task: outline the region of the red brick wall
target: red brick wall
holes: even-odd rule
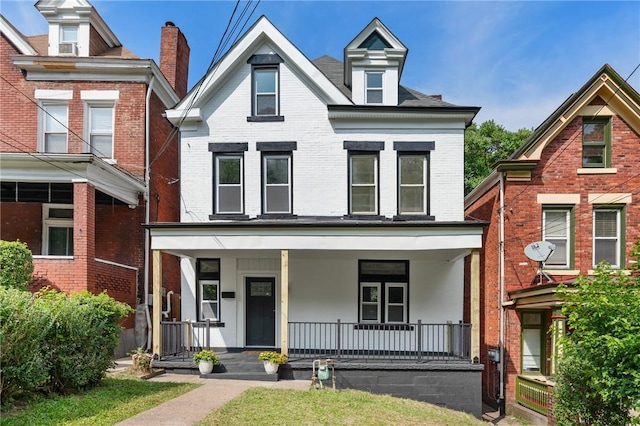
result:
[[[2,202],[0,205],[0,238],[7,241],[12,241],[19,240],[27,244],[28,248],[36,255],[41,254],[42,240],[42,229],[43,225],[42,218],[42,205],[38,203],[26,203]]]
[[[542,238],[542,205],[537,203],[537,194],[580,194],[580,204],[575,206],[575,268],[583,274],[592,269],[592,229],[593,205],[588,202],[588,193],[632,193],[632,203],[626,206],[626,263],[630,260],[628,255],[634,242],[640,235],[640,175],[637,168],[640,163],[640,135],[618,116],[613,116],[612,121],[612,166],[618,170],[616,174],[577,174],[576,170],[582,167],[582,117],[577,117],[546,147],[537,166],[532,172],[533,179],[529,182],[506,181],[505,186],[505,283],[507,293],[536,285],[537,262],[532,261],[524,255],[524,246]],[[497,188],[494,187],[464,211],[467,216],[492,221],[491,225],[485,229],[483,249],[481,253],[481,307],[482,340],[481,362],[485,364],[486,348],[497,343],[499,290],[497,285],[498,263],[498,210]],[[515,400],[515,377],[520,371],[520,321],[514,309],[508,309],[505,332],[506,394],[507,404]],[[483,390],[485,399],[490,396],[491,370],[489,366],[483,376]],[[547,356],[549,356],[549,342],[547,342]]]

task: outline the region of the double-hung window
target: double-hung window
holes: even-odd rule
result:
[[[42,252],[44,255],[57,256],[73,256],[73,205],[63,204],[43,204],[43,239]]]
[[[607,118],[600,118],[588,119],[583,119],[582,134],[582,166],[586,168],[592,167],[599,168],[611,167],[611,120]]]
[[[349,178],[350,200],[350,214],[361,215],[374,215],[378,213],[378,153],[351,153],[349,158],[350,174]]]
[[[555,245],[555,249],[545,263],[545,267],[566,268],[571,267],[572,251],[573,221],[573,209],[569,207],[554,206],[549,208],[543,208],[543,232],[542,239]]]
[[[288,214],[292,213],[292,178],[291,153],[279,154],[268,153],[263,155],[263,181],[264,185],[263,192],[263,212],[266,214]]]
[[[42,143],[43,152],[52,153],[66,153],[68,140],[68,105],[57,103],[42,103],[41,106],[43,135],[42,133]]]
[[[359,260],[359,321],[365,323],[407,323],[409,318],[408,307],[408,261],[393,261]]]
[[[619,208],[594,208],[593,213],[593,265],[595,266],[602,261],[610,263],[612,267],[619,268],[623,266],[622,256],[624,255],[623,250],[623,209]]]
[[[398,153],[398,207],[400,215],[409,214],[417,214],[424,215],[428,214],[427,203],[428,173],[428,154]]]
[[[383,72],[370,72],[365,72],[365,80],[366,102],[368,104],[383,104]]]
[[[90,104],[88,107],[88,141],[90,145],[90,152],[100,157],[107,158],[113,158],[113,139],[114,117],[114,109],[113,104]]]
[[[278,67],[257,67],[253,69],[254,93],[254,107],[253,116],[275,116],[279,115],[278,108]]]
[[[220,214],[243,214],[243,154],[224,154],[224,155],[215,155],[215,213]]]
[[[198,316],[201,321],[205,320],[220,321],[220,259],[198,259],[196,263],[197,285],[198,309]]]
[[[61,25],[60,28],[60,34],[59,53],[63,55],[77,55],[78,53],[77,43],[78,43],[78,25]]]

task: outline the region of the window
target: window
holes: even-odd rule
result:
[[[220,259],[197,259],[196,269],[198,286],[197,288],[198,304],[198,316],[199,320],[203,321],[208,319],[214,321],[220,321]]]
[[[215,155],[215,213],[220,214],[224,214],[243,213],[243,154],[229,154],[227,155]]]
[[[566,207],[543,208],[543,232],[542,239],[555,245],[555,249],[544,265],[550,267],[569,268],[571,265],[573,218],[573,208]]]
[[[522,349],[522,355],[521,364],[523,373],[530,372],[536,372],[544,374],[544,366],[543,361],[545,360],[544,347],[544,339],[545,335],[544,330],[544,321],[542,312],[522,312],[522,335],[521,339]]]
[[[292,192],[291,179],[292,175],[291,162],[291,154],[265,154],[263,157],[263,212],[267,214],[278,213],[288,214],[292,213]]]
[[[114,110],[113,105],[88,105],[88,131],[89,135],[88,139],[90,146],[90,152],[100,157],[107,158],[113,158],[113,138]]]
[[[41,106],[43,135],[42,133],[42,151],[49,153],[67,153],[68,127],[68,104],[43,103]]]
[[[54,256],[73,256],[73,206],[64,204],[43,204],[43,237],[42,254]]]
[[[78,27],[76,26],[64,25],[60,27],[60,39],[61,43],[77,43],[78,39]]]
[[[408,261],[386,261],[360,260],[359,265],[359,321],[367,323],[408,323]]]
[[[583,120],[582,149],[582,163],[583,167],[598,167],[602,168],[611,166],[611,150],[610,123],[610,119],[585,119]]]
[[[378,182],[378,154],[367,153],[365,154],[354,153],[349,156],[350,166],[350,176],[349,180],[350,194],[350,214],[377,214],[378,208],[378,192],[377,188]]]
[[[427,209],[428,155],[422,154],[398,154],[398,167],[399,181],[398,196],[399,214],[428,214]]]
[[[379,104],[383,103],[383,72],[365,72],[366,84],[366,104]]]
[[[256,67],[253,71],[254,90],[253,111],[253,116],[276,116],[279,114],[278,107],[278,67],[270,67],[264,68]]]
[[[613,268],[620,268],[623,264],[622,258],[623,254],[621,249],[622,245],[622,209],[600,208],[593,209],[593,264],[594,266],[603,261],[609,262]]]

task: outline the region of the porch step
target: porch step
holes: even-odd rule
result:
[[[201,378],[216,379],[239,380],[266,381],[274,382],[278,381],[278,374],[266,374],[263,368],[263,372],[222,372],[218,373],[216,372],[209,374],[204,375],[200,375]]]

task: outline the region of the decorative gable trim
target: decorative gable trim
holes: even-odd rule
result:
[[[640,132],[640,95],[618,74],[606,63],[582,88],[570,97],[544,122],[539,126],[525,143],[511,156],[511,160],[517,161],[528,160],[539,160],[544,149],[575,117],[588,115],[593,116],[618,115],[624,119],[635,131]],[[599,97],[605,101],[606,105],[593,105],[593,101]]]
[[[263,15],[229,50],[217,64],[191,90],[171,112],[167,110],[167,116],[182,116],[186,110],[192,107],[199,108],[210,99],[213,92],[236,70],[239,63],[245,62],[250,58],[246,56],[256,51],[261,45],[268,44],[277,48],[278,52],[276,55],[282,58],[288,66],[296,69],[307,84],[314,85],[316,92],[323,96],[326,104],[352,104],[351,100],[344,95],[328,78]]]

